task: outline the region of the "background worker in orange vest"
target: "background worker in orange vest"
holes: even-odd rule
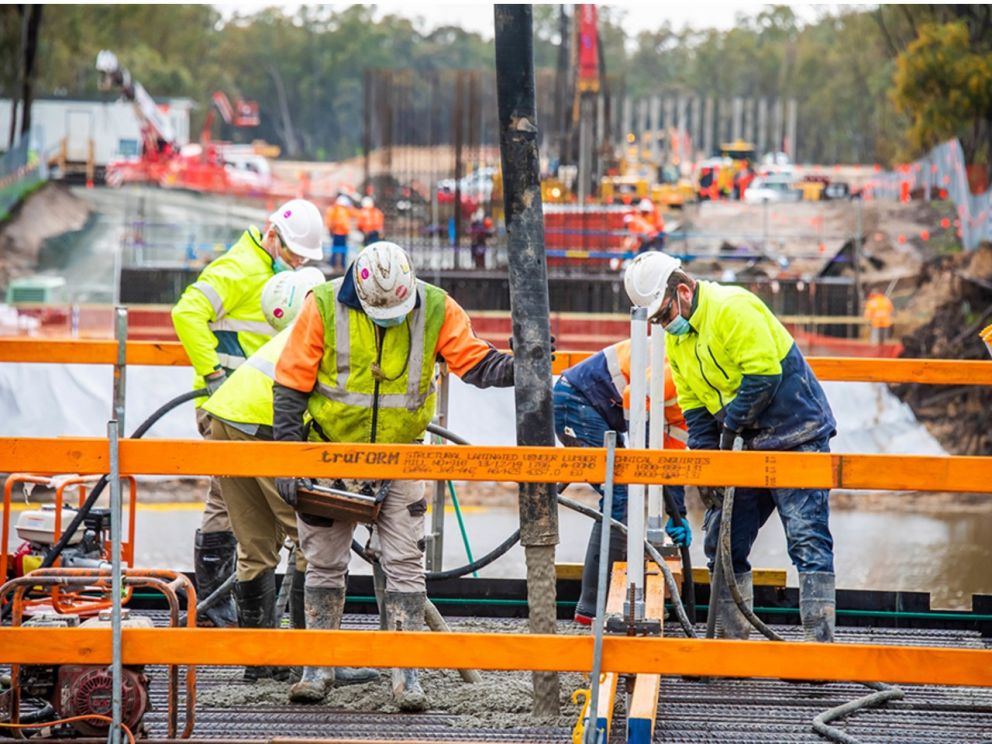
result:
[[[656,232],[653,224],[643,217],[637,214],[628,214],[623,217],[624,226],[629,235],[624,239],[623,247],[627,251],[639,254],[647,250]]]
[[[361,207],[356,214],[356,226],[364,235],[363,245],[366,246],[383,239],[384,223],[384,213],[374,203],[372,197],[366,196],[361,201]]]
[[[339,195],[334,203],[327,210],[325,214],[325,223],[331,235],[331,249],[330,264],[333,269],[336,265],[339,256],[342,270],[346,267],[348,249],[347,240],[352,224],[352,210],[351,202],[345,195]]]
[[[881,344],[887,339],[892,323],[893,305],[890,299],[880,291],[871,291],[865,305],[864,316],[870,325],[870,339],[872,344]]]
[[[630,343],[628,339],[612,345],[563,372],[554,388],[555,431],[560,441],[567,447],[602,447],[605,431],[626,432],[629,409]],[[579,623],[590,624],[595,614],[602,522],[595,522],[590,535],[582,576],[582,587],[574,618]],[[666,362],[665,373],[665,449],[686,449],[688,440],[687,426],[677,402],[677,395],[670,369]],[[612,506],[612,518],[627,523],[627,486],[615,485]],[[676,544],[689,546],[693,537],[687,520],[678,528],[670,516],[665,528],[667,534]],[[624,558],[625,540],[618,530],[611,530],[609,556],[611,564]],[[684,488],[680,486],[664,486],[673,497],[681,515],[685,517]],[[592,484],[602,498],[602,485]],[[600,511],[604,507],[600,498]]]

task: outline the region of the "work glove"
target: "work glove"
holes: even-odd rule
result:
[[[298,486],[306,488],[310,486],[310,482],[306,479],[288,478],[283,477],[275,479],[275,483],[276,489],[279,495],[287,504],[295,509],[298,503],[297,490]]]
[[[692,531],[687,520],[683,517],[681,525],[676,525],[673,517],[669,517],[665,527],[665,531],[675,544],[680,546],[689,547],[692,541]]]
[[[723,451],[732,451],[736,437],[740,436],[740,432],[733,431],[725,427],[722,427],[720,436],[719,449]]]
[[[219,369],[204,377],[207,391],[211,396],[223,384],[226,379],[226,373],[223,369]]]
[[[698,488],[701,500],[706,508],[721,509],[723,505],[725,491],[723,487],[700,486]]]

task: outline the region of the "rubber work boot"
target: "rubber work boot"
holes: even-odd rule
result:
[[[592,528],[587,548],[583,569],[580,596],[575,609],[574,621],[583,625],[591,625],[596,612],[598,588],[600,545],[602,533],[602,522],[596,521]],[[617,529],[611,530],[608,558],[611,564],[607,574],[607,589],[612,573],[612,563],[624,561],[626,542],[624,537]]]
[[[336,629],[340,627],[345,601],[345,588],[306,587],[304,591],[305,600],[304,604],[307,629]],[[300,681],[291,686],[289,693],[290,701],[296,703],[320,703],[334,684],[335,672],[334,667],[320,667],[306,666]]]
[[[400,592],[386,591],[384,599],[388,629],[400,631],[419,631],[423,629],[426,592]],[[427,698],[419,682],[418,670],[393,668],[392,673],[392,683],[393,697],[400,710],[406,712],[421,712],[427,710],[428,706]]]
[[[273,570],[269,570],[255,578],[245,582],[235,582],[235,594],[237,602],[239,628],[277,628],[275,575]],[[250,682],[265,678],[272,678],[286,682],[290,677],[290,669],[286,667],[258,666],[246,666],[243,680]]]
[[[715,636],[719,638],[745,640],[749,638],[752,626],[735,602],[729,587],[724,584],[716,588],[716,627]],[[752,572],[747,572],[735,574],[735,581],[748,609],[753,607],[753,593]]]
[[[197,597],[202,602],[227,580],[236,570],[236,538],[232,532],[215,532],[207,533],[197,530],[195,536],[194,563]],[[203,612],[216,627],[233,627],[239,624],[232,593],[228,590],[214,605]]]
[[[811,572],[799,574],[799,601],[800,615],[806,641],[828,643],[833,643],[836,611],[835,590],[835,574],[830,572]]]

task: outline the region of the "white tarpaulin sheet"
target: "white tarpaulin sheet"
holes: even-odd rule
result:
[[[0,431],[5,436],[105,436],[112,402],[112,367],[92,365],[0,364]],[[915,418],[910,408],[899,400],[881,383],[823,383],[838,422],[839,434],[830,445],[836,453],[946,455],[942,447]],[[513,445],[515,441],[514,402],[512,389],[476,389],[453,377],[450,390],[448,428],[477,445]],[[161,404],[191,388],[192,372],[189,368],[132,366],[127,369],[126,428],[128,435]],[[164,417],[146,436],[170,438],[198,438],[194,422],[193,405],[190,401]]]

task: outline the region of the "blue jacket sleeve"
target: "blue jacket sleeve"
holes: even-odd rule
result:
[[[726,409],[724,419],[724,427],[731,431],[738,432],[751,428],[756,428],[758,420],[777,392],[782,380],[782,374],[768,375],[744,374],[741,384],[736,396]]]
[[[692,450],[714,450],[719,449],[720,426],[716,418],[704,408],[694,408],[683,412],[688,428],[688,447]]]

